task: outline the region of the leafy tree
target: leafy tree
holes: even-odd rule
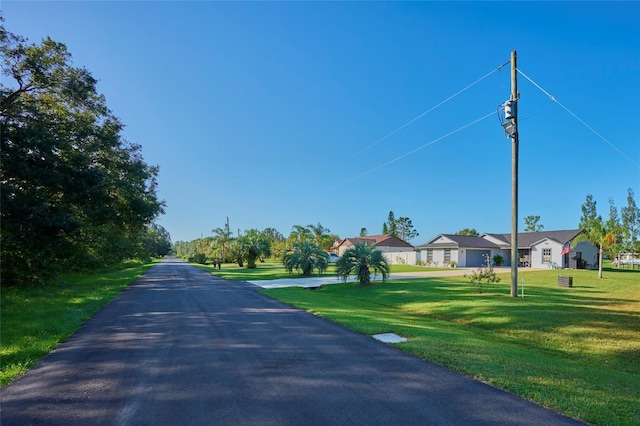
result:
[[[263,235],[272,243],[276,242],[277,241],[284,241],[285,239],[283,235],[278,231],[274,228],[268,227],[270,228],[265,228],[262,232]]]
[[[294,269],[297,271],[301,270],[303,275],[307,276],[312,274],[314,268],[320,274],[325,271],[329,263],[329,255],[320,247],[308,241],[301,241],[294,244],[292,252],[285,254],[283,262],[285,267],[288,272],[292,272]]]
[[[362,237],[366,237],[368,233],[367,230],[368,229],[364,227],[362,228],[361,228],[359,236]]]
[[[286,244],[284,236],[278,231],[274,228],[265,228],[262,232],[265,238],[269,239],[270,247],[271,257],[278,259],[282,259],[286,251]]]
[[[354,246],[346,250],[342,256],[336,263],[336,269],[339,277],[346,281],[349,276],[355,273],[359,281],[360,285],[369,285],[371,282],[371,271],[373,270],[374,274],[381,273],[384,282],[390,271],[388,263],[380,251],[375,249],[375,246],[365,242],[363,243],[355,243]]]
[[[627,205],[621,209],[621,221],[624,250],[637,253],[640,252],[639,238],[640,232],[640,208],[638,208],[634,199],[634,192],[630,187],[628,190]]]
[[[141,259],[149,259],[155,257],[161,257],[170,253],[172,245],[169,232],[163,227],[155,223],[149,226],[148,226],[144,233],[139,240],[139,246],[136,258],[137,257]]]
[[[275,259],[281,260],[286,252],[286,242],[284,241],[275,241],[271,243],[271,256],[274,260]]]
[[[401,217],[396,220],[396,224],[398,235],[396,235],[404,241],[408,241],[418,236],[419,234],[413,227],[411,219],[405,217]]]
[[[474,227],[470,229],[469,228],[465,228],[460,230],[456,233],[456,235],[473,236],[479,236],[479,234]]]
[[[574,248],[579,241],[588,241],[599,247],[598,274],[598,278],[602,279],[602,268],[603,252],[615,243],[615,229],[610,220],[605,222],[600,215],[597,214],[596,207],[596,203],[591,195],[587,195],[585,203],[582,207],[583,215],[580,222],[580,228],[584,231],[574,239],[573,244]]]
[[[27,44],[26,40],[8,32],[0,24],[0,52],[3,80],[0,86],[1,196],[2,247],[0,264],[3,285],[16,285],[42,280],[57,270],[92,267],[120,261],[139,252],[141,242],[146,236],[147,228],[163,210],[163,204],[156,196],[157,167],[147,165],[142,159],[139,146],[124,141],[121,135],[123,124],[108,110],[104,97],[96,91],[96,81],[86,69],[73,67],[67,47],[48,38],[38,44]]]
[[[173,250],[177,256],[181,258],[186,259],[193,256],[197,253],[198,249],[198,240],[194,240],[192,241],[178,241],[173,244]]]
[[[541,232],[544,227],[543,225],[538,223],[540,220],[540,216],[538,215],[529,215],[524,218],[525,226],[524,232]]]
[[[325,250],[330,250],[331,246],[335,240],[334,235],[331,234],[329,229],[319,223],[316,225],[311,224],[306,227],[312,233],[315,244],[319,246]]]
[[[609,218],[606,223],[608,228],[613,235],[613,242],[608,248],[606,252],[609,258],[613,258],[621,252],[623,248],[623,230],[618,213],[617,209],[614,202],[613,198],[609,198]]]

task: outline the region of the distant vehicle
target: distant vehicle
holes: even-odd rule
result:
[[[329,263],[336,263],[339,258],[340,258],[337,254],[333,253],[328,253],[329,257]]]

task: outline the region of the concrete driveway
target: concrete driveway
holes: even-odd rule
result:
[[[312,288],[319,287],[323,285],[338,284],[344,282],[336,277],[310,277],[306,278],[291,278],[271,280],[257,280],[248,282],[259,287],[269,289],[273,288],[292,287],[297,287]],[[471,273],[472,268],[452,268],[451,270],[441,271],[433,271],[397,273],[390,274],[388,277],[389,280],[400,279],[430,277],[436,277],[457,276]],[[372,276],[373,281],[382,279],[380,275]],[[356,280],[355,276],[350,276],[347,281],[352,282]]]

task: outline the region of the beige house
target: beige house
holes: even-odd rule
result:
[[[385,235],[375,235],[362,237],[346,238],[340,241],[336,241],[331,251],[339,256],[342,256],[346,250],[354,246],[355,243],[364,242],[375,245],[376,249],[383,253],[410,252],[414,252],[415,248],[401,239],[393,235],[387,234]]]

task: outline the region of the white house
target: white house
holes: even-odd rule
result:
[[[578,243],[571,249],[572,243],[582,230],[570,230],[518,233],[518,250],[519,266],[528,267],[550,267],[583,269],[593,267],[597,264],[598,248],[591,243],[584,241]],[[419,258],[428,264],[441,265],[447,265],[455,261],[458,267],[476,267],[483,266],[487,257],[493,260],[496,255],[502,256],[504,266],[510,266],[511,254],[511,234],[484,234],[480,236],[467,236],[448,234],[441,234],[415,249],[420,253]]]

